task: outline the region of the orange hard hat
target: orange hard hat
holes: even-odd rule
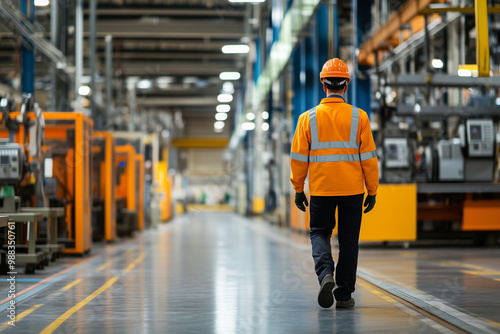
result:
[[[322,70],[320,74],[320,80],[323,84],[324,78],[344,78],[348,79],[347,84],[351,81],[348,68],[346,64],[341,60],[337,58],[334,58],[327,61],[323,66]]]

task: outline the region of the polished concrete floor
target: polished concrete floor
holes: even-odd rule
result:
[[[0,330],[6,333],[302,333],[453,333],[457,330],[435,317],[430,317],[399,297],[403,295],[433,307],[470,325],[469,332],[500,333],[500,249],[453,248],[429,249],[362,247],[357,290],[354,295],[357,304],[354,309],[321,309],[316,301],[318,287],[307,237],[271,226],[264,222],[246,219],[230,213],[203,213],[185,215],[155,230],[144,231],[129,242],[97,248],[89,258],[65,258],[31,276],[18,274],[17,295],[15,328],[5,323]],[[8,284],[3,281],[0,286],[1,298],[7,298]],[[0,305],[3,322],[7,321],[6,299]]]

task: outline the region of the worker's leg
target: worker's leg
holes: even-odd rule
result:
[[[358,256],[358,246],[362,212],[363,193],[359,195],[338,197],[338,230],[339,256],[336,271],[336,281],[337,287],[334,292],[336,300],[349,300],[355,289],[356,275]]]
[[[310,201],[310,235],[312,246],[312,253],[315,264],[315,269],[319,282],[329,273],[333,276],[334,268],[334,262],[331,253],[331,246],[330,242],[332,230],[335,226],[335,217],[336,201],[334,197],[315,196],[311,196]]]

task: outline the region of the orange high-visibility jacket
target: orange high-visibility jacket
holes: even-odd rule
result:
[[[346,196],[364,193],[365,184],[369,195],[376,195],[379,182],[378,159],[368,116],[365,111],[347,104],[341,96],[324,98],[318,106],[300,115],[292,144],[291,155],[291,181],[296,192],[303,192],[304,183],[309,170],[309,181],[310,195],[317,196]]]

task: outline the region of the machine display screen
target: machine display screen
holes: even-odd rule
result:
[[[482,140],[481,127],[480,125],[471,125],[470,128],[470,139],[473,140]]]
[[[3,165],[9,165],[9,156],[1,156],[0,159],[0,164]]]

